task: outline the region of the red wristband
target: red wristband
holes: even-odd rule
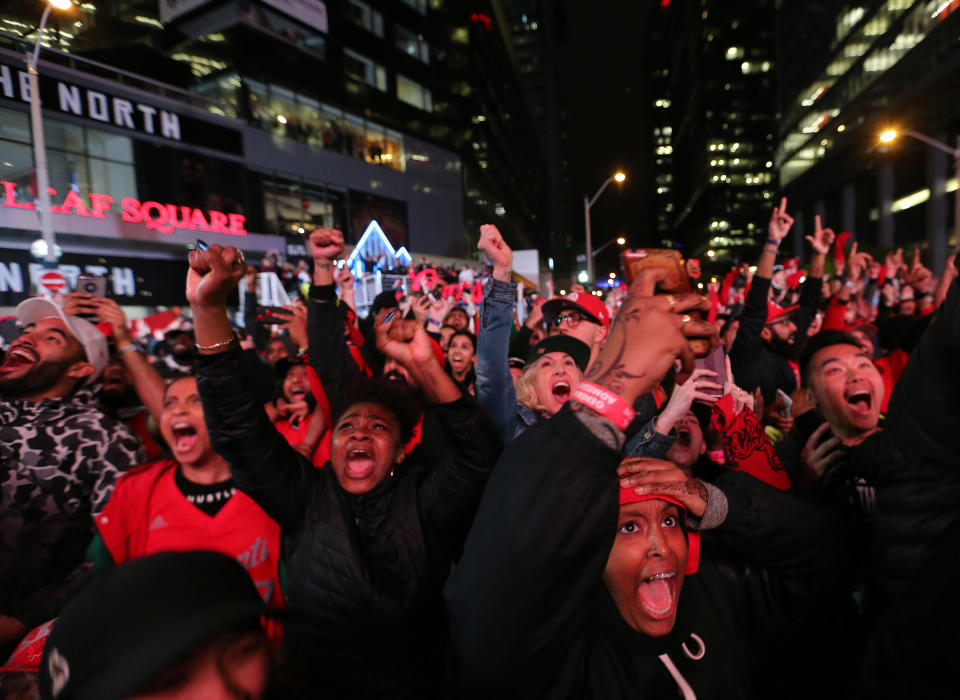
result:
[[[636,411],[625,401],[615,394],[604,388],[590,382],[582,381],[577,387],[571,397],[573,399],[597,412],[610,421],[621,430],[625,430],[632,421],[636,415]]]

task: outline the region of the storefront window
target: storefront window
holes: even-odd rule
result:
[[[130,138],[113,134],[86,129],[86,138],[87,153],[90,155],[124,163],[133,163],[133,150]]]
[[[0,139],[5,139],[27,143],[31,142],[29,119],[27,114],[10,110],[0,109]]]
[[[133,163],[133,143],[130,138],[53,119],[44,119],[44,128],[50,187],[57,191],[54,200],[62,199],[70,189],[85,197],[92,193],[106,194],[118,201],[123,197],[138,197],[137,183]],[[34,160],[26,116],[7,110],[0,110],[0,178],[17,184],[17,199],[28,202],[34,200]]]
[[[319,183],[266,175],[263,177],[264,199],[264,211],[267,232],[277,235],[292,237],[304,236],[316,228],[325,227],[334,227],[343,229],[345,222],[346,195],[344,190]]]

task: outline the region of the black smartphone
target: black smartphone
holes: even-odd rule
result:
[[[804,445],[810,437],[826,420],[822,413],[819,409],[815,408],[807,411],[800,415],[795,417],[794,425],[801,438]],[[833,437],[832,431],[828,429],[817,443],[818,445]]]
[[[292,319],[292,315],[290,311],[282,307],[274,306],[257,306],[257,319],[259,323],[270,325],[282,325],[287,323]]]

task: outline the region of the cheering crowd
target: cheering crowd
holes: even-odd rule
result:
[[[665,269],[649,265],[626,287],[602,297],[581,288],[548,300],[517,292],[511,248],[493,225],[482,226],[479,246],[488,266],[447,274],[456,283],[483,282],[482,303],[436,294],[445,281],[379,294],[366,317],[358,316],[340,231],[320,228],[309,234],[312,265],[281,266],[305,297],[282,309],[257,307],[255,268],[237,248],[198,243],[184,266],[191,324],[176,324],[159,346],[143,347],[116,301],[73,291],[62,302],[31,297],[15,309],[22,332],[4,351],[0,380],[0,697],[51,698],[787,698],[949,697],[960,580],[960,466],[952,441],[960,432],[960,291],[955,257],[936,276],[915,252],[909,264],[899,249],[877,260],[816,220],[805,270],[778,254],[793,225],[784,199],[773,211],[760,258],[709,284],[706,297],[674,288]],[[238,291],[245,296],[243,324],[230,319]],[[693,282],[701,275],[696,261],[686,261]]]

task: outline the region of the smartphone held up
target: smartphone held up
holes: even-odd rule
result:
[[[626,277],[627,283],[631,284],[640,272],[646,269],[660,269],[664,271],[664,279],[657,284],[655,294],[685,294],[694,291],[681,255],[679,251],[672,249],[646,248],[624,250],[621,254],[621,261]],[[706,356],[710,350],[710,342],[704,338],[692,338],[689,342],[694,355],[699,358]],[[699,320],[703,318],[699,311],[689,314]]]

